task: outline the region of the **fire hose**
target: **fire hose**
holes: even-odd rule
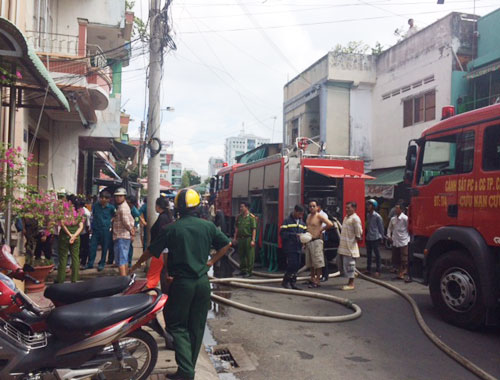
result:
[[[315,316],[297,315],[272,311],[247,305],[213,294],[211,296],[212,300],[217,303],[223,304],[256,314],[275,318],[295,321],[329,323],[350,321],[359,318],[362,312],[360,307],[348,299],[311,291],[286,289],[266,286],[255,284],[274,283],[279,283],[283,280],[281,275],[261,272],[254,272],[255,276],[266,277],[268,279],[216,278],[211,277],[210,282],[215,284],[219,284],[261,291],[271,292],[320,299],[340,304],[352,310],[353,313],[340,316]],[[384,281],[375,279],[364,275],[357,271],[358,277],[362,279],[376,284],[394,292],[404,298],[411,306],[416,319],[417,323],[427,338],[442,351],[452,359],[479,378],[485,380],[495,380],[497,378],[482,369],[444,343],[429,327],[425,322],[417,304],[412,297],[400,289]],[[239,268],[239,264],[232,256],[235,250],[231,250],[227,257],[233,266]],[[329,275],[330,278],[340,276],[340,271]],[[309,277],[298,277],[297,281],[306,280]]]

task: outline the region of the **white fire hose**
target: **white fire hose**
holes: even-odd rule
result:
[[[361,308],[348,299],[322,293],[302,290],[296,290],[257,285],[255,284],[276,283],[280,283],[283,275],[260,272],[253,272],[256,276],[267,277],[267,279],[219,278],[211,278],[210,282],[216,284],[221,284],[249,289],[320,299],[340,304],[348,308],[353,310],[353,313],[339,316],[313,316],[299,315],[277,312],[254,307],[230,300],[215,294],[211,295],[212,300],[217,303],[223,304],[256,314],[281,319],[304,322],[316,322],[327,323],[351,321],[360,317],[362,313]],[[437,347],[454,360],[479,378],[485,380],[497,380],[497,378],[482,369],[460,354],[447,345],[434,334],[424,320],[418,306],[411,296],[404,292],[400,289],[384,281],[378,280],[364,275],[357,271],[358,277],[384,287],[394,292],[404,298],[411,306],[418,324],[424,333]],[[239,263],[231,257],[235,250],[231,249],[230,253],[227,256],[229,260],[235,267],[239,268]],[[329,275],[329,278],[340,276],[340,271]],[[310,277],[298,277],[298,281],[306,280]],[[299,272],[304,271],[304,267]]]

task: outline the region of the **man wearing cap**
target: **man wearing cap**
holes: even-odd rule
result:
[[[128,271],[128,255],[131,243],[133,241],[135,233],[134,220],[130,208],[125,200],[127,193],[124,188],[119,188],[114,192],[115,203],[117,207],[116,213],[113,219],[113,240],[115,261],[118,267],[121,276],[126,276]]]
[[[106,191],[102,191],[99,196],[99,200],[92,206],[91,233],[89,260],[85,269],[92,269],[96,258],[97,248],[100,244],[102,250],[101,257],[98,266],[98,271],[102,271],[106,263],[106,257],[111,240],[111,222],[116,210],[114,206],[110,204],[111,194]]]
[[[167,374],[166,378],[175,380],[194,379],[195,375],[195,366],[201,346],[204,332],[207,314],[210,306],[210,286],[207,273],[210,267],[215,263],[226,253],[230,246],[230,241],[214,224],[199,217],[200,195],[193,189],[182,189],[175,198],[175,206],[180,215],[180,219],[173,223],[166,226],[130,270],[133,271],[139,268],[141,264],[152,256],[159,257],[167,247],[169,252],[164,254],[164,260],[168,274],[172,280],[169,290],[169,298],[163,311],[167,330],[172,336],[174,340],[175,357],[178,367],[177,372],[173,374]],[[212,246],[218,251],[209,261],[209,253]]]

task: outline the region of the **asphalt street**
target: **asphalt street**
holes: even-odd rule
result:
[[[416,322],[409,304],[399,296],[384,288],[360,279],[356,280],[356,290],[348,292],[341,291],[339,287],[345,283],[345,279],[336,278],[324,283],[318,291],[349,298],[364,310],[361,318],[350,322],[331,324],[295,322],[273,319],[218,305],[215,307],[214,318],[207,323],[217,344],[240,344],[255,366],[255,370],[234,373],[235,378],[252,380],[273,379],[395,379],[402,380],[455,379],[476,379],[473,375],[443,353],[424,336]],[[500,378],[500,328],[491,328],[473,332],[454,327],[442,321],[433,309],[427,287],[415,282],[408,284],[392,280],[393,275],[384,272],[381,279],[391,282],[410,294],[417,302],[429,326],[444,342],[493,375]],[[349,313],[348,309],[336,304],[308,298],[275,294],[243,289],[221,287],[215,292],[236,301],[271,310],[308,315],[336,315]]]

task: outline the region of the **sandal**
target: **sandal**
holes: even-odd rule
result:
[[[345,291],[354,290],[355,288],[354,286],[350,285],[345,285],[341,287],[341,290]]]
[[[308,286],[308,288],[318,288],[321,286],[317,284],[311,282]]]

